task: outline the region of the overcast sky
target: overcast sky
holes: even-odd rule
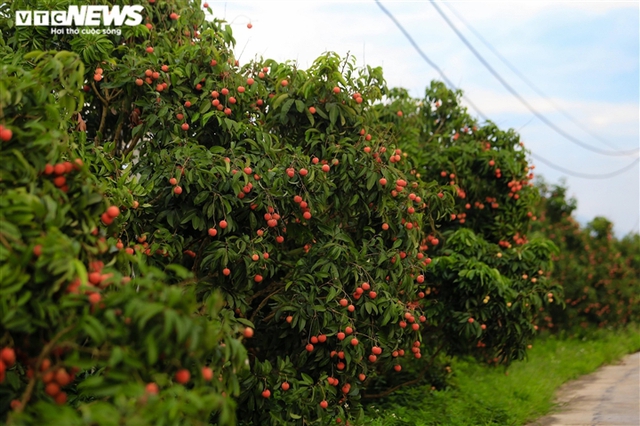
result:
[[[632,150],[640,147],[639,64],[640,14],[639,1],[478,1],[438,3],[443,11],[489,63],[532,105],[559,127],[583,142],[603,150]],[[372,0],[352,1],[223,1],[207,0],[215,15],[231,23],[237,43],[236,54],[242,62],[261,56],[281,61],[295,60],[305,69],[324,51],[355,54],[359,65],[382,66],[389,87],[406,87],[414,97],[423,97],[425,86],[440,76],[417,53],[395,25]],[[407,30],[427,56],[441,68],[450,80],[462,90],[481,111],[502,128],[515,128],[529,149],[562,167],[581,173],[600,174],[612,172],[629,164],[638,156],[614,157],[590,152],[566,140],[538,120],[490,74],[451,30],[428,1],[405,1],[381,0],[383,4]],[[640,213],[640,171],[638,165],[612,179],[594,180],[572,177],[534,160],[536,172],[553,184],[566,177],[570,194],[578,200],[577,218],[584,224],[596,216],[603,216],[614,222],[614,230],[618,236],[638,230]],[[581,125],[575,124],[555,109],[554,105],[531,89],[506,66],[453,14],[451,8],[556,104],[577,119]],[[588,133],[585,129],[606,140],[609,147]]]

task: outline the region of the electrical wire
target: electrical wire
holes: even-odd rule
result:
[[[640,150],[637,149],[628,151],[605,151],[585,143],[572,136],[554,124],[532,106],[512,87],[493,68],[460,32],[438,6],[434,0],[430,0],[430,2],[445,21],[461,40],[472,52],[477,58],[498,81],[532,113],[546,125],[569,141],[583,148],[602,155],[613,156],[622,156],[637,155]]]
[[[600,175],[590,175],[572,171],[559,166],[539,155],[531,153],[533,157],[550,167],[557,170],[572,176],[588,179],[604,179],[612,177],[624,172],[629,169],[640,160],[640,158],[636,159],[630,164],[621,169],[608,174]],[[456,88],[441,69],[426,56],[406,30],[384,6],[378,0],[374,0],[381,9],[394,23],[401,31],[409,41],[422,58],[437,71],[448,85],[453,88]],[[467,101],[485,121],[489,121],[486,115],[466,97]]]
[[[490,50],[516,75],[526,84],[540,96],[554,106],[558,112],[559,112],[589,135],[606,145],[614,149],[620,149],[599,135],[593,132],[567,111],[558,105],[552,98],[547,95],[524,75],[524,74],[509,61],[492,45],[473,27],[447,2],[441,3],[450,10],[465,26],[469,30]]]
[[[406,30],[386,8],[378,0],[374,0],[381,9],[395,24],[409,41],[421,57],[433,68],[437,71],[445,82],[452,88],[458,90],[457,88],[438,66],[432,61],[428,57],[420,48],[411,36]],[[462,96],[469,104],[485,121],[489,121],[488,117],[482,113],[479,109],[468,97],[463,94]]]
[[[635,159],[633,162],[622,168],[618,170],[608,173],[595,175],[593,174],[588,174],[577,172],[572,171],[556,165],[537,154],[531,152],[531,154],[534,158],[552,168],[572,176],[587,179],[606,179],[614,177],[623,173],[627,171],[640,162],[640,158]]]

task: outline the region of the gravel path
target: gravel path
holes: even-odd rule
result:
[[[542,418],[529,426],[640,426],[640,352],[625,356],[618,364],[605,366],[593,373],[564,385],[558,390],[557,397],[558,406],[554,413]]]

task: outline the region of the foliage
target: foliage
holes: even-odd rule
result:
[[[620,241],[612,235],[613,224],[603,217],[596,217],[585,227],[581,227],[572,215],[576,207],[575,199],[567,199],[567,189],[563,184],[549,185],[541,179],[537,184],[542,197],[537,209],[540,220],[536,230],[545,235],[560,247],[560,253],[554,256],[555,270],[551,277],[556,283],[564,288],[566,309],[552,307],[541,315],[540,326],[554,330],[571,329],[577,326],[619,327],[631,322],[640,323],[639,293],[640,294],[640,238],[637,234],[630,234]]]
[[[13,133],[11,139],[1,144],[0,183],[0,346],[3,350],[0,365],[0,412],[4,421],[12,408],[9,424],[108,424],[129,421],[148,424],[203,424],[212,410],[219,414],[219,424],[232,424],[235,417],[235,403],[229,396],[240,389],[236,371],[243,368],[247,353],[235,335],[238,327],[233,317],[221,311],[223,300],[214,292],[206,301],[196,298],[196,287],[188,282],[189,272],[176,264],[161,270],[115,248],[111,236],[116,228],[107,226],[110,216],[129,217],[131,209],[121,212],[108,206],[116,200],[123,210],[132,203],[124,183],[117,187],[99,181],[89,165],[96,157],[85,153],[86,134],[76,131],[73,117],[83,104],[84,67],[76,54],[65,52],[29,53],[23,56],[3,56],[11,62],[0,67],[0,122]],[[192,376],[188,388],[176,383],[175,372],[186,368]],[[201,374],[202,367],[214,368],[217,380],[206,380]],[[78,410],[58,408],[57,404],[68,404]],[[109,187],[112,197],[104,197],[104,190]],[[181,285],[166,286],[170,280]]]
[[[355,69],[353,59],[326,53],[305,71],[294,63],[259,60],[241,66],[234,56],[231,28],[188,1],[144,3],[145,25],[122,28],[122,35],[51,35],[31,27],[14,27],[10,19],[3,18],[2,107],[0,121],[15,133],[2,147],[3,234],[3,269],[12,279],[2,283],[2,345],[16,349],[20,361],[7,372],[1,412],[7,415],[11,398],[22,398],[8,419],[15,424],[32,424],[55,414],[69,424],[131,420],[144,424],[233,422],[232,406],[237,403],[239,424],[320,424],[348,420],[359,425],[364,419],[360,401],[376,378],[386,382],[413,361],[426,373],[437,370],[438,354],[468,354],[499,364],[523,358],[535,331],[533,320],[538,309],[561,293],[545,279],[554,247],[548,240],[526,237],[536,193],[530,188],[526,155],[513,131],[500,131],[493,123],[477,124],[459,104],[459,95],[434,82],[422,101],[412,100],[402,89],[387,89],[380,68]],[[76,374],[64,390],[69,408],[54,410],[41,381],[50,371],[38,372],[44,358],[51,358],[52,369],[64,368]],[[77,160],[78,170],[58,174],[55,167]],[[158,399],[148,386],[150,381],[162,388]],[[208,381],[207,364],[221,380]],[[10,10],[27,8],[20,0]],[[243,346],[235,336],[244,330]],[[249,367],[243,369],[246,349]]]

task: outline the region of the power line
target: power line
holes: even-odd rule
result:
[[[594,175],[596,174],[588,174],[577,172],[572,171],[559,166],[532,152],[531,153],[532,156],[543,163],[552,168],[567,174],[575,177],[587,179],[606,179],[614,177],[627,171],[640,162],[640,158],[636,159],[626,166],[618,170],[609,173]]]
[[[410,42],[414,48],[423,59],[433,68],[437,71],[445,82],[452,88],[457,90],[457,88],[448,78],[444,73],[434,62],[430,60],[427,56],[420,48],[408,32],[404,28],[396,19],[379,1],[380,0],[375,0],[376,3],[381,9],[395,24]],[[474,103],[470,101],[470,99],[463,94],[463,97],[472,107],[485,121],[489,121],[488,117],[484,115]]]
[[[459,31],[438,6],[434,0],[430,0],[430,2],[445,21],[461,40],[472,52],[477,58],[500,83],[529,110],[546,125],[566,139],[583,148],[602,155],[615,156],[625,156],[637,154],[639,150],[623,151],[605,151],[585,143],[572,136],[554,124],[532,106],[512,87],[505,81],[477,51],[465,37]]]
[[[561,107],[551,98],[547,95],[532,82],[498,51],[476,30],[447,2],[441,3],[448,8],[465,26],[515,74],[526,84],[539,95],[555,107],[557,111],[564,115],[568,119],[594,138],[612,148],[617,149],[619,148],[594,132],[593,132],[581,123],[568,112]]]
[[[406,30],[384,6],[378,0],[374,0],[381,9],[395,24],[401,31],[420,55],[422,58],[438,72],[446,83],[451,87],[456,88],[441,69],[426,56]],[[635,160],[629,165],[622,169],[605,175],[590,175],[572,171],[559,166],[539,155],[533,153],[531,155],[550,167],[576,177],[580,177],[590,179],[602,179],[611,177],[621,173],[629,169],[640,160],[640,158]],[[467,101],[485,121],[489,121],[486,115],[466,97]]]

